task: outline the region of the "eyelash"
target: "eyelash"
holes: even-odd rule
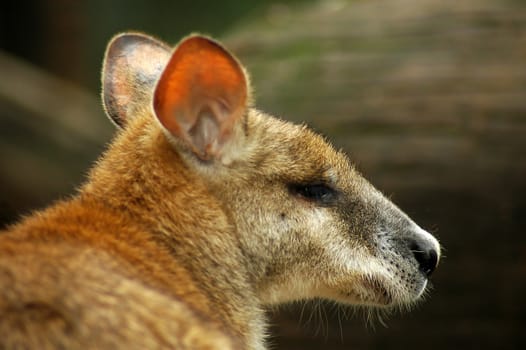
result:
[[[316,202],[322,204],[326,205],[331,204],[335,200],[337,196],[337,192],[332,188],[324,184],[320,183],[316,183],[312,184],[292,184],[288,186],[291,192],[300,196],[307,200]]]

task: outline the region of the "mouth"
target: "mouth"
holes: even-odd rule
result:
[[[381,276],[369,276],[362,277],[358,280],[355,288],[351,291],[342,293],[348,301],[363,305],[386,307],[408,305],[414,303],[424,294],[428,280],[423,276],[418,275],[410,279]]]
[[[365,296],[366,297],[364,301],[367,303],[372,303],[377,305],[386,306],[393,304],[393,296],[385,284],[377,278],[369,276],[362,279],[361,284],[367,292]]]
[[[340,295],[337,299],[345,303],[348,303],[356,305],[375,306],[383,306],[387,307],[394,304],[394,298],[388,287],[378,278],[367,276],[355,281],[354,287],[350,290],[341,290]]]

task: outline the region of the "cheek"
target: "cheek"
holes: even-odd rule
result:
[[[304,233],[302,239],[304,245],[312,247],[311,250],[315,252],[314,256],[309,257],[308,263],[324,268],[315,270],[321,271],[322,277],[328,281],[343,278],[348,278],[350,274],[368,274],[377,269],[377,263],[376,254],[372,252],[368,244],[363,243],[364,238],[357,234],[353,233],[348,223],[341,219],[336,213],[324,208],[317,208],[304,220]]]
[[[315,265],[317,266],[322,265],[326,268],[335,269],[346,260],[352,250],[349,238],[345,233],[346,231],[343,224],[337,220],[327,208],[322,208],[312,207],[307,210],[297,211],[295,217],[289,219],[287,225],[290,230],[290,238],[292,248],[291,253],[296,255],[298,260],[309,266]]]
[[[284,249],[287,238],[297,225],[297,218],[292,215],[293,206],[288,198],[284,197],[282,191],[278,191],[274,188],[267,187],[259,189],[249,197],[242,198],[239,195],[235,200],[236,205],[232,212],[236,214],[233,218],[236,222],[237,230],[243,245],[253,255],[257,255],[265,258],[269,258],[279,250]]]

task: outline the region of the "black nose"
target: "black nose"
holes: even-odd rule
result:
[[[431,275],[436,268],[438,263],[438,255],[436,250],[428,247],[424,244],[419,244],[416,242],[412,242],[410,249],[413,254],[419,265],[420,270],[428,277]]]

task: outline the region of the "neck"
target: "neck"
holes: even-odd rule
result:
[[[263,349],[264,315],[254,288],[255,284],[248,268],[249,264],[240,247],[235,228],[229,221],[217,199],[210,194],[206,186],[197,176],[192,174],[155,124],[136,123],[117,138],[99,165],[92,171],[89,182],[81,190],[81,197],[86,201],[94,202],[130,219],[130,224],[141,228],[140,232],[150,236],[169,253],[179,268],[167,273],[182,274],[181,269],[190,276],[195,286],[204,295],[205,305],[201,301],[192,306],[221,323],[228,330],[245,340],[247,348]],[[169,276],[167,280],[174,281],[174,293],[182,297],[185,288],[177,283],[179,276]],[[185,302],[194,302],[185,297]]]

